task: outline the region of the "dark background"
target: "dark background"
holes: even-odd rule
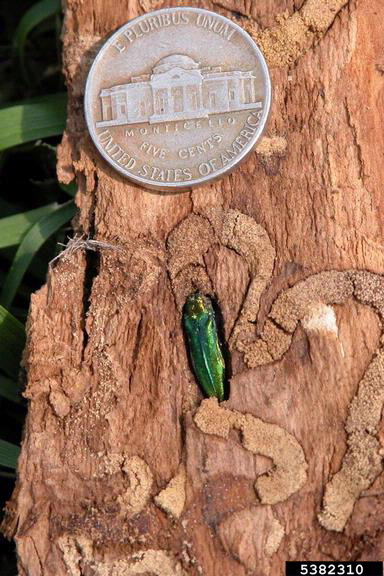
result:
[[[65,90],[61,69],[61,45],[60,38],[62,22],[60,3],[56,0],[50,3],[54,14],[36,23],[29,33],[25,42],[22,62],[17,44],[17,33],[19,24],[32,6],[37,3],[30,0],[2,0],[0,6],[0,108],[40,96]],[[60,202],[68,200],[68,196],[59,186],[56,179],[56,146],[61,138],[56,137],[24,144],[0,152],[0,218],[39,207],[50,202]],[[31,292],[37,289],[45,280],[48,262],[58,251],[58,241],[64,241],[69,230],[64,228],[47,241],[35,256],[25,276],[9,311],[24,324],[27,316]],[[20,404],[11,402],[0,396],[0,438],[16,444],[20,443],[26,410],[26,401],[22,398]],[[15,545],[0,536],[0,576],[17,575]],[[15,471],[0,466],[0,488],[2,514],[6,502],[11,496],[16,476]],[[0,250],[0,286],[4,281],[17,247]],[[21,370],[19,384],[22,391],[24,376]],[[49,3],[45,0],[45,10]]]

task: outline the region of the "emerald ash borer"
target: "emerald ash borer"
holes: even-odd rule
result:
[[[183,323],[189,355],[193,370],[198,383],[208,397],[214,396],[223,401],[224,396],[225,364],[220,342],[215,312],[211,299],[207,296],[199,292],[195,292],[188,296],[183,311]]]

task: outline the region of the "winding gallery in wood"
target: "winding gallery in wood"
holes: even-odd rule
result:
[[[252,71],[222,71],[221,66],[203,67],[187,55],[170,55],[160,60],[153,69],[152,73],[131,78],[129,83],[104,89],[100,92],[102,120],[96,124],[100,127],[145,122],[154,123],[207,117],[211,114],[255,108],[261,103],[256,101],[255,76]]]

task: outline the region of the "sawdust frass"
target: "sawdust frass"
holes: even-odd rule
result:
[[[282,156],[285,152],[287,148],[287,141],[284,137],[275,135],[270,137],[264,136],[256,146],[256,153],[267,158],[275,155]]]
[[[194,417],[195,424],[202,432],[219,436],[227,439],[232,428],[238,429],[241,433],[243,447],[254,454],[261,454],[272,459],[275,467],[267,474],[260,475],[255,482],[255,490],[262,504],[275,504],[285,500],[304,485],[307,477],[307,465],[303,450],[295,438],[285,430],[277,425],[269,424],[249,414],[243,414],[237,411],[228,409],[218,404],[217,399],[211,398],[203,401]]]
[[[347,432],[347,451],[344,456],[341,468],[331,479],[326,486],[322,510],[318,516],[319,522],[328,530],[342,531],[353,510],[354,504],[364,490],[368,489],[373,482],[383,469],[383,448],[377,437],[377,428],[381,418],[381,414],[384,401],[384,350],[380,349],[370,364],[361,381],[356,395],[351,402],[345,428]]]
[[[272,305],[269,316],[273,323],[266,322],[260,337],[251,343],[243,343],[241,338],[236,345],[245,355],[245,361],[250,368],[281,359],[290,346],[293,334],[300,321],[306,330],[317,330],[330,337],[338,336],[331,304],[344,304],[352,297],[363,304],[370,305],[383,319],[384,311],[384,277],[364,271],[349,271],[328,271],[313,275],[280,294]],[[346,422],[347,442],[348,447],[340,470],[330,481],[326,487],[322,511],[319,515],[319,522],[328,529],[339,531],[343,530],[355,503],[362,491],[368,488],[383,469],[380,443],[377,438],[377,427],[379,423],[384,402],[384,372],[383,351],[380,347],[359,384],[358,390],[349,407],[349,415]]]
[[[169,235],[167,240],[168,258],[168,271],[170,278],[177,305],[180,311],[182,309],[187,298],[190,294],[197,290],[206,294],[212,294],[212,288],[211,283],[205,268],[204,259],[204,255],[208,250],[214,240],[215,234],[208,220],[202,216],[193,214],[189,216],[178,224]]]
[[[163,509],[167,514],[174,518],[178,519],[181,515],[183,511],[185,503],[185,493],[186,473],[184,465],[181,465],[176,475],[172,478],[168,484],[154,499],[156,505]]]
[[[189,267],[190,259],[184,268],[170,242],[170,253],[171,278],[185,273],[185,286],[193,284],[196,279],[208,278],[205,268],[203,255],[212,243],[218,242],[237,252],[248,264],[251,280],[242,309],[232,333],[231,345],[243,353],[246,366],[253,368],[281,359],[289,348],[295,331],[300,322],[307,331],[315,330],[323,333],[325,337],[338,337],[332,304],[346,304],[350,297],[370,306],[383,318],[384,312],[384,278],[365,271],[326,271],[311,276],[278,295],[272,306],[259,336],[252,341],[253,322],[258,318],[261,295],[269,283],[272,276],[275,253],[265,230],[251,218],[235,210],[224,211],[213,209],[207,211],[206,216],[198,216],[204,239],[192,244],[197,250],[192,251],[193,267]],[[368,369],[366,376],[361,380],[358,394],[364,395],[364,402],[359,403],[359,411],[363,420],[370,411],[375,413],[375,425],[370,426],[367,438],[360,430],[357,434],[347,422],[348,450],[339,476],[335,475],[326,489],[323,512],[319,516],[320,522],[329,529],[342,530],[361,491],[371,484],[383,467],[379,456],[375,428],[377,424],[377,415],[384,402],[382,395],[384,376],[376,379],[376,396],[363,392],[370,389],[371,373]],[[351,466],[351,454],[359,455],[362,445],[369,455],[368,471],[364,473],[359,466]],[[182,230],[187,237],[196,235],[195,221],[189,217],[184,220]],[[226,437],[229,423],[221,418],[216,418],[216,430],[212,433]],[[183,289],[173,281],[173,287],[177,301],[182,295]],[[372,370],[381,372],[382,364],[377,359]],[[355,407],[357,400],[351,403],[351,409],[356,413]],[[176,275],[171,268],[176,261]],[[314,5],[307,3],[307,9]],[[348,500],[348,505],[341,503]]]
[[[239,254],[246,262],[249,268],[251,280],[240,314],[232,333],[230,345],[236,341],[240,333],[247,336],[253,331],[250,323],[256,320],[259,308],[259,303],[261,295],[267,286],[272,276],[275,256],[275,251],[264,228],[251,217],[235,210],[210,209],[205,216],[197,215],[192,215],[183,220],[170,234],[167,241],[168,255],[168,269],[175,299],[180,311],[188,295],[192,292],[198,290],[203,293],[213,295],[214,291],[206,269],[204,257],[210,247],[219,242]],[[180,247],[182,242],[183,251]]]
[[[62,553],[64,562],[71,576],[80,576],[85,573],[84,569],[98,576],[133,576],[139,574],[153,574],[156,576],[185,576],[185,572],[180,565],[167,551],[159,549],[148,549],[136,552],[123,560],[114,560],[106,558],[102,560],[96,560],[94,555],[92,542],[84,537],[62,537],[58,543]]]
[[[141,457],[135,456],[125,458],[122,468],[123,471],[129,479],[129,487],[125,494],[120,495],[118,499],[119,502],[128,515],[134,515],[139,513],[146,505],[149,499],[153,480],[153,475],[151,470]]]
[[[238,560],[247,570],[254,574],[257,568],[261,574],[263,570],[263,557],[271,558],[278,549],[284,536],[285,532],[283,526],[274,515],[273,510],[271,506],[257,506],[257,505],[233,513],[222,521],[219,527],[219,533],[220,539],[226,551]]]
[[[244,26],[260,47],[270,67],[278,67],[291,65],[301,56],[317,41],[322,37],[332,24],[339,11],[347,4],[349,0],[307,0],[301,9],[291,15],[287,11],[276,16],[277,25],[262,31],[258,30],[252,21],[245,21]]]

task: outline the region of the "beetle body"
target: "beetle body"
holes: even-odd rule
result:
[[[215,313],[211,299],[203,294],[197,292],[188,296],[183,313],[183,323],[185,331],[189,354],[194,373],[199,384],[207,396],[213,396],[222,401],[224,397],[225,363],[220,344]]]

